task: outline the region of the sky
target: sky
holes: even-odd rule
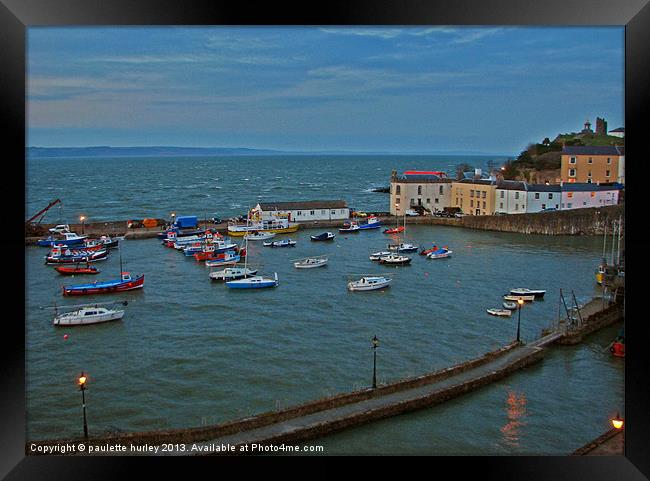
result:
[[[581,130],[587,118],[595,129],[595,117],[605,117],[610,130],[624,125],[624,27],[459,27],[453,26],[407,27],[215,27],[29,27],[27,41],[27,145],[40,147],[137,146],[238,147],[300,151],[393,152],[414,153],[476,152],[511,155],[520,151],[528,144],[562,133]]]

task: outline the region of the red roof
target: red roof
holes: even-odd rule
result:
[[[430,175],[445,176],[446,178],[446,173],[441,171],[406,171],[405,170],[404,175]]]

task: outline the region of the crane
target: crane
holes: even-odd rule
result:
[[[35,219],[40,216],[43,215],[51,208],[55,205],[62,202],[58,198],[53,201],[49,203],[49,205],[30,218],[25,222],[26,225],[30,223]],[[39,221],[40,224],[40,221],[42,218]]]

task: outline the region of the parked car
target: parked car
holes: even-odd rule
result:
[[[461,212],[458,212],[454,214],[454,217],[458,218],[462,218],[465,214]]]
[[[70,230],[69,225],[57,225],[54,227],[49,229],[49,232],[62,234],[63,233],[70,232]]]
[[[405,211],[405,215],[408,216],[419,216],[419,213],[416,211],[412,209],[409,209]]]
[[[361,211],[355,211],[351,213],[351,216],[356,217],[366,217],[369,215],[365,212]]]

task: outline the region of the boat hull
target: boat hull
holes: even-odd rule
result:
[[[108,251],[100,251],[89,255],[75,256],[58,256],[52,257],[50,256],[46,257],[46,264],[52,265],[59,264],[76,264],[81,263],[94,262],[103,260],[107,259],[108,255]]]
[[[295,232],[299,229],[299,225],[295,225],[284,228],[267,229],[253,228],[247,229],[242,227],[243,230],[232,230],[231,227],[228,227],[228,233],[230,236],[241,237],[245,236],[247,233],[255,231],[265,233],[281,234],[286,233],[291,233]]]
[[[88,274],[98,274],[100,271],[96,268],[93,267],[79,268],[59,266],[54,268],[59,274],[65,275]]]
[[[87,318],[63,318],[54,320],[53,325],[59,327],[91,325],[120,320],[124,317],[124,311],[116,311],[116,312],[94,316],[86,316]]]
[[[539,299],[543,298],[547,290],[520,289],[513,289],[511,290],[510,291],[510,295],[515,296],[528,296],[532,295],[533,296],[537,299]]]

